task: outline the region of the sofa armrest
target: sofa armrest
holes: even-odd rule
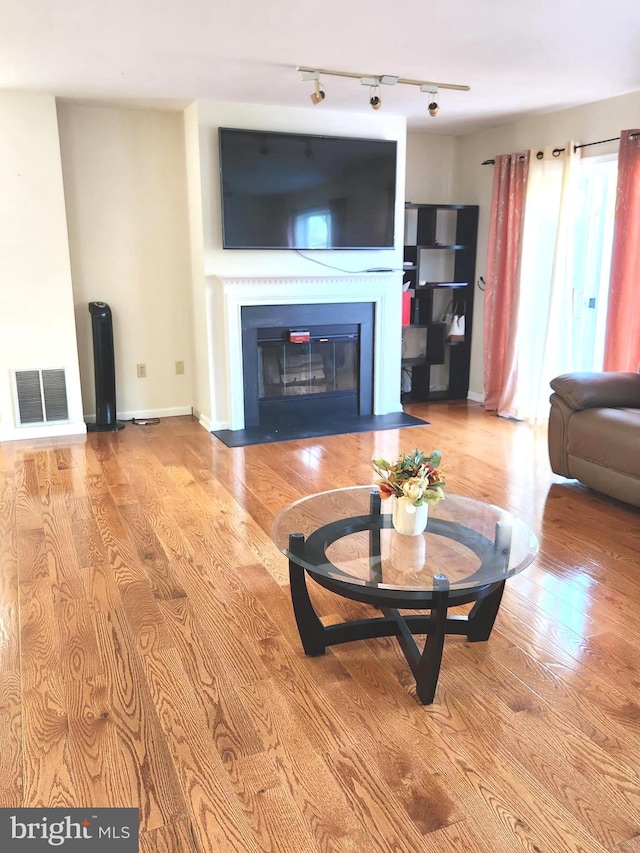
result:
[[[549,399],[551,403],[548,426],[548,448],[550,465],[553,472],[567,478],[571,477],[567,450],[568,442],[569,422],[575,411],[566,404],[558,394],[554,392]]]
[[[601,373],[573,373],[561,375],[553,379],[550,384],[553,390],[566,406],[575,411],[583,409],[600,407],[613,408],[619,407],[640,408],[640,374],[629,372],[603,372]]]

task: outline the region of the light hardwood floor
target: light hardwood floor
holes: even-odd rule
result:
[[[142,853],[310,853],[314,851],[466,853],[640,851],[640,512],[553,476],[548,466],[545,430],[498,419],[473,403],[413,406],[408,410],[430,421],[430,426],[229,449],[187,417],[85,438],[0,444],[0,806],[140,806]],[[541,555],[526,571],[509,581],[491,641],[470,645],[462,637],[447,638],[435,704],[418,705],[409,669],[395,641],[383,639],[335,647],[319,658],[306,658],[301,650],[288,597],[286,560],[269,540],[269,526],[277,510],[305,493],[373,481],[369,459],[414,449],[442,449],[449,490],[503,505],[528,522],[540,537]],[[314,599],[323,616],[333,620],[368,610],[314,587]]]

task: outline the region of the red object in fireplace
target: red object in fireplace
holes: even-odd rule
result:
[[[402,325],[407,326],[411,324],[411,302],[413,294],[412,290],[402,291]]]
[[[290,330],[289,335],[289,339],[290,343],[306,343],[310,341],[310,332],[307,330]]]

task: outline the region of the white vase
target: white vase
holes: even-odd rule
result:
[[[401,497],[399,498],[393,498],[392,521],[394,527],[397,532],[403,535],[412,536],[417,536],[424,532],[427,524],[428,516],[428,506],[426,503],[417,507],[407,498]]]

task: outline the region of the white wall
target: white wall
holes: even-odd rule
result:
[[[460,138],[451,136],[439,136],[421,132],[407,133],[406,200],[414,203],[451,204],[460,203],[457,194],[457,185]],[[425,357],[426,338],[423,329],[405,329],[402,333],[402,352],[404,357]],[[431,388],[444,388],[448,386],[449,365],[432,365],[430,375]]]
[[[0,91],[0,440],[40,436],[83,433],[85,429],[82,413],[67,234],[55,101],[51,96]],[[70,424],[16,429],[10,369],[65,368]]]
[[[406,169],[406,201],[414,203],[451,204],[460,203],[457,197],[457,184],[460,138],[450,136],[435,136],[424,133],[410,132],[407,136]]]
[[[640,118],[640,92],[572,109],[531,118],[489,130],[467,135],[461,138],[458,177],[458,202],[480,205],[479,239],[476,272],[477,277],[483,275],[486,262],[488,222],[492,188],[493,170],[491,166],[482,166],[481,162],[498,154],[520,151],[529,148],[534,150],[549,145],[561,147],[570,140],[580,144],[619,136],[621,130],[639,127]],[[475,399],[483,399],[483,338],[484,300],[481,292],[476,289],[470,385],[470,395]],[[617,142],[583,149],[583,156],[595,156],[617,151]]]
[[[403,118],[387,117],[381,112],[366,116],[326,110],[325,106],[276,110],[265,106],[199,101],[198,106],[199,140],[199,160],[201,179],[203,261],[203,277],[216,277],[217,281],[229,277],[250,278],[335,276],[341,273],[316,264],[290,251],[223,250],[222,238],[217,130],[219,126],[388,139],[396,140],[398,144],[397,194],[395,224],[396,248],[392,250],[368,251],[309,252],[305,254],[346,271],[361,271],[371,267],[401,268],[403,251],[406,124]],[[195,329],[195,343],[200,368],[201,353],[209,349],[208,361],[212,366],[209,377],[198,377],[196,406],[202,414],[203,423],[216,427],[228,424],[230,416],[228,374],[222,352],[226,344],[222,287],[211,278],[206,286],[195,272],[194,302],[207,310],[207,318],[201,318]],[[400,358],[400,328],[398,323],[397,345],[389,348],[389,368],[399,376]],[[397,272],[394,282],[400,305],[401,274]],[[195,140],[191,139],[187,153],[188,162],[193,161]]]
[[[183,115],[179,113],[150,110],[97,107],[65,101],[58,104],[61,149],[69,234],[84,411],[88,419],[95,415],[94,365],[89,301],[104,301],[110,305],[113,317],[118,418],[165,416],[191,413],[193,399],[192,302]],[[136,364],[147,364],[147,378],[137,378]],[[175,361],[184,361],[185,374],[176,375]]]

